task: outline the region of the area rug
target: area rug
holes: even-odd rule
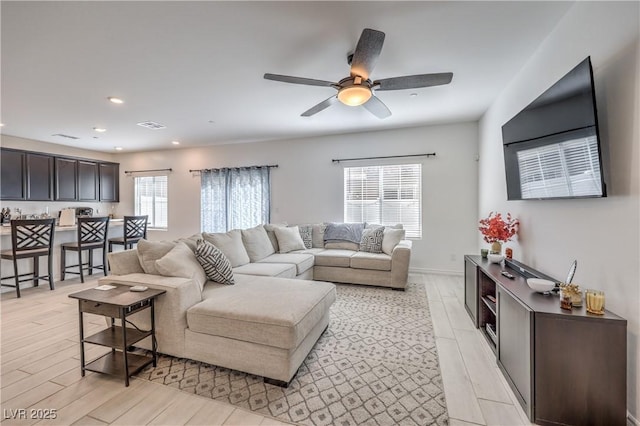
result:
[[[161,355],[157,367],[149,367],[141,372],[138,377],[218,400],[285,421],[305,425],[447,425],[448,417],[432,325],[424,285],[410,284],[405,292],[381,288],[337,284],[337,300],[331,308],[331,323],[302,365],[288,388],[282,388],[264,383],[261,377],[185,359]]]

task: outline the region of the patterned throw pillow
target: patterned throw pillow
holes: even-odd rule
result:
[[[215,282],[223,284],[231,285],[235,284],[231,263],[221,250],[220,250],[214,245],[204,240],[198,240],[196,244],[197,248],[195,254],[196,258],[204,270],[208,279]]]
[[[364,230],[362,236],[360,244],[360,251],[374,253],[382,253],[382,244],[384,233],[384,225],[376,228],[368,228]]]
[[[311,225],[299,225],[299,232],[302,239],[304,243],[306,249],[311,249],[312,247],[312,236],[313,226]]]

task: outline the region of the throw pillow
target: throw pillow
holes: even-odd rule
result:
[[[390,256],[392,254],[393,250],[398,243],[405,238],[405,229],[399,229],[385,228],[383,237],[382,246],[382,251]]]
[[[235,284],[232,267],[230,262],[221,250],[214,245],[204,240],[198,240],[195,256],[202,267],[208,279],[215,282],[223,284],[231,285]]]
[[[140,264],[146,274],[161,275],[157,269],[155,263],[158,260],[168,253],[177,243],[170,241],[160,241],[154,242],[143,239],[140,239],[137,245],[137,253]]]
[[[202,239],[203,237],[201,233],[198,233],[186,238],[181,238],[176,241],[178,242],[182,242],[186,244],[191,250],[193,252],[195,252],[196,248],[196,244],[197,240]]]
[[[155,262],[155,265],[160,274],[164,276],[189,278],[195,281],[199,286],[202,291],[207,279],[205,272],[196,258],[194,253],[186,243],[182,242],[178,242],[169,252]]]
[[[312,233],[313,229],[312,225],[298,225],[300,234],[306,249],[311,249],[312,247]]]
[[[384,226],[380,226],[376,228],[368,228],[363,231],[362,238],[360,244],[360,251],[374,253],[382,253],[382,245],[385,227]]]
[[[250,260],[250,262],[256,262],[276,252],[275,251],[263,225],[259,225],[255,227],[241,231],[242,240]]]
[[[324,248],[324,235],[327,225],[323,223],[319,223],[321,224],[316,224],[312,225],[312,248]]]
[[[298,226],[291,227],[276,227],[274,230],[276,237],[278,241],[279,249],[279,253],[287,253],[294,250],[298,250],[305,249],[305,246],[300,234]]]
[[[204,240],[211,243],[221,250],[231,263],[232,267],[236,267],[244,265],[250,262],[250,259],[242,241],[241,230],[233,230],[226,233],[203,233]]]
[[[285,227],[288,225],[285,223],[281,224],[265,224],[264,227],[265,231],[266,231],[269,238],[274,249],[274,252],[279,252],[279,247],[278,243],[277,238],[275,235],[274,229],[277,227]]]

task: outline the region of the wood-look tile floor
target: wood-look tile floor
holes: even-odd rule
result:
[[[125,387],[122,379],[89,372],[82,379],[79,366],[78,313],[76,300],[68,298],[68,294],[95,286],[97,282],[89,280],[83,284],[76,279],[56,283],[56,290],[50,291],[47,286],[24,289],[19,300],[13,292],[2,293],[0,307],[1,331],[0,344],[0,400],[2,424],[91,425],[282,425],[286,423],[207,398],[185,393],[170,387],[133,378],[129,387]],[[495,363],[495,357],[478,331],[474,329],[462,303],[463,277],[412,274],[411,280],[425,283],[430,304],[451,425],[518,425],[529,424]],[[105,328],[104,317],[85,314],[85,333],[92,333]],[[87,358],[91,359],[105,352],[105,348],[87,345]],[[55,410],[55,419],[44,419],[51,411]]]

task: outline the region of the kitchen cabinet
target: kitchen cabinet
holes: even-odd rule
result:
[[[77,184],[78,168],[78,163],[76,159],[60,157],[55,157],[55,201],[76,201],[78,198]]]
[[[34,153],[26,153],[26,199],[32,201],[50,201],[54,199],[53,182],[53,178],[54,164],[53,157],[47,155]]]
[[[97,162],[94,162],[82,160],[78,160],[78,201],[98,201],[99,197],[99,166]]]
[[[25,152],[3,148],[0,152],[0,199],[5,200],[26,200],[26,195],[25,171],[26,169],[25,160],[26,156]]]
[[[119,164],[115,163],[101,163],[99,168],[100,184],[100,201],[111,202],[119,202]]]

